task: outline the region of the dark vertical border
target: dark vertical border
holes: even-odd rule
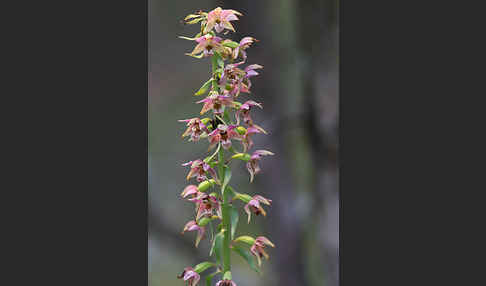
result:
[[[4,105],[14,112],[6,117],[15,134],[2,134],[13,141],[12,148],[5,149],[12,155],[12,167],[4,181],[11,180],[10,194],[17,199],[3,198],[10,205],[19,202],[10,212],[12,229],[3,228],[2,232],[12,238],[6,245],[13,251],[11,259],[5,251],[4,258],[9,260],[9,272],[16,284],[29,285],[23,279],[32,278],[36,284],[67,285],[147,285],[147,144],[148,140],[147,107],[148,98],[147,65],[147,1],[87,1],[78,2],[19,3],[18,10],[8,9],[9,13],[20,12],[11,23],[10,38],[3,38],[10,50],[6,55],[12,60],[11,79],[6,80],[13,88],[8,97],[18,102]],[[15,263],[19,272],[14,274]]]

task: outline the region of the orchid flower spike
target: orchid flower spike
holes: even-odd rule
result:
[[[240,12],[234,10],[228,9],[223,9],[220,7],[218,7],[208,13],[207,18],[207,23],[203,33],[208,33],[214,28],[217,33],[221,32],[225,29],[232,30],[230,31],[236,32],[230,21],[238,20],[238,17],[235,15],[242,16]]]
[[[188,286],[196,286],[200,279],[200,275],[197,272],[196,273],[192,267],[185,267],[184,270],[181,275],[177,276],[177,278],[181,279],[181,278],[185,281],[186,281]]]
[[[217,175],[214,169],[210,167],[207,163],[199,159],[198,160],[190,161],[186,163],[182,164],[182,166],[191,166],[191,168],[188,174],[186,179],[188,180],[193,177],[197,177],[197,181],[200,182],[207,180],[206,172],[208,172],[218,183],[219,181]]]
[[[210,56],[214,54],[214,51],[219,52],[223,52],[224,48],[221,44],[222,39],[220,37],[214,36],[210,34],[206,34],[206,35],[200,37],[194,40],[198,43],[194,49],[189,55],[197,57],[206,57]]]
[[[264,257],[268,260],[269,258],[268,254],[266,253],[264,249],[266,245],[268,245],[272,247],[276,246],[269,240],[265,237],[261,236],[256,238],[254,243],[251,247],[250,250],[253,255],[257,258],[258,264],[260,267],[261,265],[261,258]]]
[[[242,136],[236,131],[237,126],[236,125],[232,125],[228,126],[227,125],[219,124],[217,128],[208,135],[209,137],[210,144],[209,149],[212,149],[216,144],[221,143],[223,148],[225,149],[229,149],[232,145],[231,139],[242,140]]]
[[[247,162],[246,166],[250,174],[250,182],[252,182],[254,178],[254,175],[258,174],[261,170],[258,163],[262,156],[273,155],[275,154],[271,152],[264,150],[256,150],[251,156],[249,161]]]
[[[255,42],[259,41],[252,37],[244,37],[239,43],[239,45],[233,50],[232,57],[233,59],[237,59],[239,55],[241,55],[243,59],[243,61],[246,61],[247,57],[245,50],[249,47],[250,47],[253,42]]]
[[[195,142],[199,140],[201,134],[202,134],[206,131],[207,133],[207,129],[204,123],[200,119],[196,117],[196,118],[187,119],[183,120],[179,120],[179,122],[186,122],[187,129],[186,130],[182,135],[183,138],[190,135],[191,139],[190,140]]]
[[[198,245],[201,240],[204,236],[205,231],[205,227],[200,226],[196,223],[197,222],[193,220],[186,223],[186,224],[182,232],[183,235],[186,231],[197,231],[196,241],[195,242],[195,246],[198,247]]]
[[[263,196],[257,195],[256,194],[244,207],[244,209],[248,216],[248,223],[250,223],[251,217],[251,213],[252,211],[255,215],[259,215],[261,214],[266,217],[266,213],[260,203],[266,204],[267,205],[271,205],[272,200],[264,198]]]
[[[197,196],[191,199],[188,200],[195,203],[196,203],[197,214],[196,215],[196,220],[198,220],[203,217],[212,217],[215,212],[217,216],[221,218],[222,217],[220,201],[219,202],[218,198],[212,195],[201,192],[199,192]]]
[[[242,143],[244,148],[244,152],[245,152],[250,149],[253,145],[253,141],[250,137],[254,134],[260,133],[267,134],[267,133],[264,129],[259,126],[255,124],[252,124],[248,129],[247,127],[246,132],[243,137]],[[250,173],[251,175],[251,170]],[[253,180],[252,178],[251,181]]]
[[[237,286],[237,284],[231,280],[225,279],[223,280],[221,280],[217,282],[215,286]]]
[[[209,110],[212,109],[215,114],[219,114],[223,113],[223,106],[229,106],[231,107],[235,105],[231,96],[214,94],[209,96],[204,99],[197,102],[195,103],[204,103],[203,107],[200,113],[201,115],[205,113]]]
[[[239,125],[240,121],[240,113],[243,117],[243,121],[248,125],[252,125],[253,121],[250,115],[250,113],[251,107],[256,106],[260,108],[261,109],[263,109],[261,103],[258,103],[252,100],[248,100],[240,106],[240,108],[236,111],[235,115],[237,122],[236,124]]]
[[[185,187],[185,188],[181,194],[182,199],[183,198],[186,198],[187,196],[191,196],[195,197],[200,193],[197,187],[198,186],[193,185],[189,185]]]

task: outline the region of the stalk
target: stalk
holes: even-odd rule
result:
[[[224,177],[224,149],[220,148],[218,152],[218,171],[221,183],[221,195],[223,199],[222,208],[222,221],[224,232],[222,252],[222,257],[223,273],[231,270],[230,253],[231,227],[230,216],[229,199],[223,187]],[[215,75],[215,71],[217,68],[212,60],[212,67],[213,75],[217,80],[217,76]],[[217,81],[213,81],[213,88],[219,92],[219,88],[216,82]]]
[[[230,240],[231,233],[230,228],[231,230],[230,219],[230,209],[228,196],[222,186],[221,193],[223,198],[222,211],[222,216],[223,229],[225,230],[223,234],[224,235],[223,242],[222,255],[223,273],[231,270],[230,259]],[[220,180],[224,181],[224,149],[220,149],[219,153],[218,162],[219,172],[222,179]]]

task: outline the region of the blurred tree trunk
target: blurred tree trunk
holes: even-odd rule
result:
[[[248,51],[249,64],[258,63],[264,66],[264,80],[257,81],[252,87],[252,99],[263,102],[265,110],[259,122],[264,122],[264,128],[270,132],[271,136],[260,136],[255,142],[259,147],[268,146],[278,156],[278,160],[265,160],[262,175],[256,180],[256,184],[262,184],[261,188],[257,186],[258,193],[273,199],[269,217],[265,221],[268,229],[277,244],[278,251],[271,251],[272,264],[278,275],[274,285],[286,286],[309,285],[306,274],[304,243],[305,231],[296,210],[294,203],[297,199],[297,195],[292,177],[291,151],[287,149],[287,139],[286,126],[288,117],[285,96],[288,96],[282,76],[282,71],[291,68],[291,52],[287,46],[281,46],[282,38],[276,38],[287,32],[278,30],[282,25],[275,22],[275,15],[279,9],[273,6],[275,1],[271,2],[263,1],[246,1],[226,0],[222,6],[240,11],[247,17],[243,18],[238,22],[236,38],[250,35],[263,41],[258,43]],[[247,11],[252,11],[248,16]]]
[[[314,187],[313,210],[315,220],[314,225],[319,226],[321,247],[324,260],[326,286],[339,286],[339,218],[338,167],[338,114],[339,110],[338,87],[338,0],[308,0],[299,2],[297,11],[298,15],[298,32],[300,48],[304,65],[302,69],[302,92],[305,97],[306,129],[309,136],[315,174],[313,182]]]

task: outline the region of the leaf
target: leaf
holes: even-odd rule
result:
[[[225,42],[222,44],[223,46],[233,48],[233,49],[239,46],[239,43],[232,41],[228,41],[226,42]]]
[[[214,79],[212,78],[210,79],[202,85],[200,89],[193,95],[196,96],[197,96],[205,94],[210,87]]]
[[[223,280],[232,280],[232,276],[231,271],[226,271],[223,276]]]
[[[200,15],[194,14],[190,14],[188,15],[183,19],[186,20],[194,18],[202,16]]]
[[[186,22],[186,24],[195,24],[203,20],[205,18],[196,18],[196,19]]]
[[[203,57],[203,53],[202,53],[198,55],[194,55],[190,53],[186,53],[184,54],[195,58],[201,59]]]
[[[250,252],[246,249],[242,247],[234,244],[232,250],[234,251],[238,254],[249,264],[250,268],[257,272],[257,273],[261,274],[261,272],[259,268],[257,266]]]
[[[218,68],[221,68],[221,70],[224,66],[224,61],[221,56],[218,52],[214,52],[214,55],[212,57],[212,69],[214,74]]]
[[[211,286],[211,281],[213,277],[217,274],[221,272],[222,271],[218,270],[217,271],[210,274],[211,275],[206,276],[206,284],[207,286]]]
[[[201,263],[200,263],[194,267],[194,271],[200,274],[202,272],[208,269],[208,268],[217,266],[216,264],[208,261],[206,261]]]
[[[183,39],[193,41],[196,39],[197,39],[197,37],[191,38],[183,36],[179,36],[177,37]]]
[[[230,215],[231,221],[231,240],[233,239],[236,231],[237,226],[239,219],[239,214],[237,208],[236,208],[233,206],[231,206],[231,211]]]
[[[224,236],[222,232],[219,232],[215,237],[213,241],[213,244],[210,251],[210,256],[212,256],[214,254],[218,262],[220,260],[221,256],[221,252],[223,240]]]
[[[229,167],[225,166],[224,169],[225,167],[224,174],[224,179],[222,187],[223,192],[225,192],[225,189],[230,180],[232,175],[231,170]]]

